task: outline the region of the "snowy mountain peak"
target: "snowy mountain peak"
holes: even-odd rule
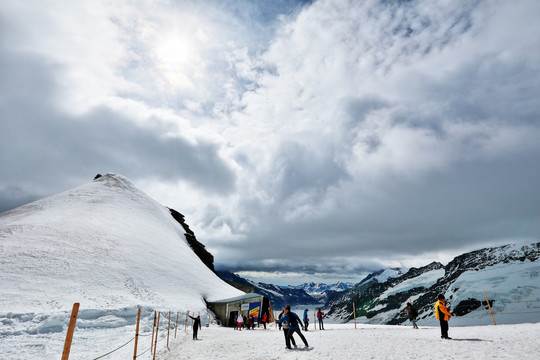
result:
[[[382,269],[378,271],[371,273],[362,280],[359,284],[361,285],[370,282],[384,282],[391,278],[394,278],[400,276],[405,273],[408,269],[394,268],[385,268],[387,269]]]
[[[221,280],[206,266],[200,260],[187,243],[185,230],[166,207],[158,203],[139,189],[126,177],[116,174],[106,174],[85,185],[17,208],[0,215],[0,242],[2,249],[2,261],[0,267],[3,295],[0,299],[0,306],[4,311],[31,312],[69,308],[75,301],[87,308],[120,308],[142,306],[171,308],[180,305],[194,309],[205,308],[203,297],[211,300],[236,296],[243,293]]]

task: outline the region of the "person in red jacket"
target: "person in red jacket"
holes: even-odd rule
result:
[[[435,304],[435,317],[440,320],[441,334],[441,338],[446,339],[452,339],[448,335],[448,331],[449,327],[448,322],[451,316],[454,316],[454,314],[450,312],[445,303],[445,298],[443,294],[438,295],[438,300]]]

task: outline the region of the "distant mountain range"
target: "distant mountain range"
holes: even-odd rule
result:
[[[257,282],[244,278],[231,272],[221,270],[217,272],[218,276],[223,280],[243,291],[259,293],[271,299],[273,305],[276,309],[288,304],[292,306],[300,305],[325,304],[331,299],[339,298],[339,295],[352,288],[359,285],[348,282],[338,282],[333,284],[317,283],[311,282],[298,285],[292,285],[282,286]],[[385,281],[390,278],[398,276],[403,273],[403,269],[385,269],[370,274],[358,284],[372,284]]]
[[[323,304],[328,316],[339,322],[354,321],[353,304],[356,311],[356,321],[363,323],[396,325],[406,323],[408,319],[405,309],[407,303],[412,302],[419,311],[419,320],[421,324],[436,325],[432,307],[439,294],[443,294],[456,317],[451,320],[454,325],[475,325],[492,324],[494,319],[501,323],[540,322],[540,242],[524,245],[508,245],[472,251],[456,257],[445,266],[438,262],[433,262],[423,267],[407,269],[394,268],[384,269],[370,274],[356,284],[339,282],[331,285],[310,282],[299,285],[280,286],[254,282],[229,272],[217,271],[220,277],[240,289],[260,293],[270,298],[276,309],[286,304],[295,305]],[[494,314],[491,318],[489,306]]]
[[[265,296],[270,299],[274,309],[279,309],[288,304],[292,306],[301,305],[320,304],[321,302],[315,297],[309,294],[302,288],[296,288],[282,287],[277,285],[255,282],[241,277],[231,272],[219,270],[216,272],[220,278],[235,287],[245,292],[254,292]]]

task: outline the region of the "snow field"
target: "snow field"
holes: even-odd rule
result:
[[[260,328],[253,331],[235,331],[229,328],[211,327],[207,328],[203,327],[199,332],[199,341],[192,340],[191,335],[183,337],[172,344],[169,349],[158,350],[157,359],[237,359],[241,358],[270,360],[295,359],[351,359],[355,358],[370,359],[432,359],[436,358],[453,359],[537,359],[540,352],[540,342],[538,338],[540,331],[540,323],[530,324],[488,326],[453,327],[451,321],[449,335],[454,339],[448,340],[440,339],[440,327],[422,326],[416,331],[409,326],[358,325],[356,330],[353,324],[325,324],[326,330],[303,332],[311,348],[304,351],[302,341],[295,335],[298,349],[286,350],[283,333],[272,325],[266,330]]]

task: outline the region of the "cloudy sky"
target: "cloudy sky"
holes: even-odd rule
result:
[[[444,263],[465,251],[512,242],[540,241],[540,2],[536,0],[471,1],[325,0],[312,1],[182,0],[78,0],[6,0],[0,8],[0,212],[88,183],[98,173],[120,173],[162,204],[182,212],[199,239],[215,255],[217,265],[256,280],[278,283],[343,280],[357,282],[368,271],[390,266],[422,266],[436,259]]]

